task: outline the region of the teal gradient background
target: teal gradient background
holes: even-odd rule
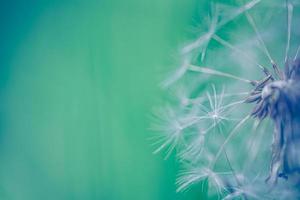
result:
[[[186,35],[197,17],[199,6],[196,0],[183,1],[163,0],[144,1],[134,0],[73,1],[69,0],[36,0],[18,1],[14,0],[0,3],[0,117],[0,199],[15,200],[32,200],[89,199],[117,200],[201,199],[201,192],[194,188],[188,193],[175,194],[175,182],[178,169],[174,156],[164,162],[163,155],[151,155],[154,149],[148,139],[153,134],[149,129],[149,116],[152,107],[159,104],[164,92],[159,88],[159,84],[174,63],[176,50],[186,39]]]

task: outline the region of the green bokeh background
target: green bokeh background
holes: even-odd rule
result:
[[[128,200],[133,199],[148,200],[171,199],[201,199],[200,192],[192,189],[189,193],[176,194],[175,180],[178,170],[174,156],[165,162],[162,155],[151,155],[154,149],[148,139],[153,134],[149,129],[149,114],[153,106],[160,104],[163,93],[158,85],[174,63],[177,47],[186,40],[186,35],[197,19],[199,6],[196,0],[181,1],[165,0],[142,1],[138,0],[103,0],[95,1],[47,0],[7,1],[0,3],[0,136],[0,199],[15,200],[79,199]]]

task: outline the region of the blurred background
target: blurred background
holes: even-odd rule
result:
[[[148,139],[152,136],[149,126],[149,116],[153,107],[161,103],[164,93],[158,85],[174,64],[178,46],[182,45],[197,20],[200,4],[195,0],[182,1],[164,0],[141,1],[137,0],[92,0],[88,1],[72,0],[44,0],[10,1],[0,2],[0,172],[0,199],[9,200],[85,199],[124,200],[136,199],[143,200],[176,199],[201,199],[201,193],[197,189],[184,193],[176,194],[175,182],[178,170],[174,156],[164,161],[164,154],[153,155],[154,148]]]

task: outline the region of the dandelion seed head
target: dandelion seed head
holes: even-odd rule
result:
[[[213,4],[208,22],[198,38],[181,48],[180,53],[182,60],[180,67],[163,85],[170,87],[178,83],[184,83],[189,90],[179,90],[177,104],[160,116],[165,118],[163,125],[160,129],[163,133],[159,140],[160,146],[156,152],[166,148],[168,156],[176,147],[178,158],[186,167],[177,180],[178,191],[183,191],[204,180],[208,180],[209,190],[214,190],[219,197],[225,199],[295,199],[300,198],[300,157],[300,134],[300,63],[299,54],[300,40],[293,35],[299,36],[299,31],[292,28],[299,22],[300,16],[296,15],[298,2],[291,0],[284,1],[258,0],[250,0],[243,5],[230,5],[219,3]],[[228,34],[230,27],[246,29]],[[198,72],[199,76],[189,76]],[[285,21],[286,28],[281,24]],[[248,128],[252,123],[254,128]],[[212,77],[222,78],[217,80]],[[243,22],[241,28],[239,22]]]

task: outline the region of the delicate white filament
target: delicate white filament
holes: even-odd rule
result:
[[[291,30],[291,26],[293,13],[293,5],[291,3],[287,3],[287,42],[286,47],[285,58],[285,62],[287,62],[289,50],[290,48]]]
[[[214,166],[224,149],[227,144],[232,138],[236,133],[236,132],[250,117],[250,115],[247,116],[243,119],[235,126],[226,139],[220,147],[212,163],[211,162],[211,166]]]
[[[300,44],[297,49],[296,54],[294,58],[294,62],[297,58],[300,50]]]
[[[189,68],[190,71],[199,72],[212,75],[220,76],[228,78],[230,78],[244,82],[249,83],[253,82],[247,79],[241,78],[237,76],[230,74],[215,70],[210,68],[197,66],[193,65],[190,65]]]
[[[253,29],[256,34],[257,37],[262,47],[264,52],[270,61],[273,66],[274,64],[275,63],[270,54],[261,36],[253,19],[249,13],[245,12],[245,16],[246,16],[249,23]]]

